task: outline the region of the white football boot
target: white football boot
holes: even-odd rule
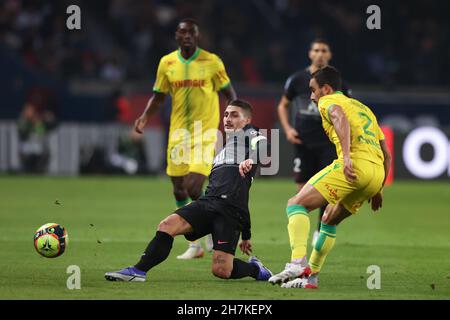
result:
[[[200,244],[195,243],[193,244],[191,243],[186,251],[181,255],[177,256],[177,259],[184,260],[186,260],[198,258],[202,258],[204,255],[204,251]]]
[[[313,289],[317,289],[318,287],[318,280],[317,273],[316,275],[312,275],[308,277],[298,278],[295,279],[281,285],[282,288],[292,288]]]
[[[213,241],[212,234],[208,234],[205,238],[205,243],[206,251],[208,252],[212,252],[213,250]]]
[[[304,288],[304,287],[307,283],[307,279],[303,278],[297,278],[295,279],[282,284],[281,285],[282,288]]]
[[[285,269],[281,272],[270,277],[268,281],[273,284],[281,284],[295,279],[304,275],[306,270],[306,272],[310,271],[308,266],[302,266],[301,264],[287,263],[286,264]]]

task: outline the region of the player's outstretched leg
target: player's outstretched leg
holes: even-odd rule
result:
[[[295,279],[282,285],[285,288],[318,288],[318,276],[327,256],[333,247],[336,239],[336,227],[340,222],[351,215],[342,205],[328,205],[322,220],[320,230],[320,234],[311,254],[309,263],[311,274],[307,277],[300,279]]]
[[[269,282],[273,284],[281,284],[290,281],[299,277],[303,277],[308,275],[310,271],[308,265],[306,256],[307,248],[307,244],[310,227],[310,222],[308,214],[311,211],[327,203],[326,201],[320,193],[309,184],[306,184],[298,194],[292,198],[288,200],[286,211],[288,218],[288,230],[291,248],[292,252],[291,257],[291,262],[287,263],[284,270],[270,278]]]
[[[289,221],[288,228],[291,250],[291,262],[286,264],[283,271],[270,277],[268,281],[273,284],[281,284],[302,276],[305,272],[309,272],[306,256],[307,245],[307,241],[310,227],[310,223],[307,209],[303,206],[294,204],[289,205],[289,201],[286,211]]]
[[[155,237],[151,240],[141,257],[140,261],[134,266],[128,267],[118,271],[110,272],[105,273],[105,278],[110,281],[139,281],[141,282],[146,280],[146,274],[150,269],[164,261],[168,256],[171,250],[174,236],[187,233],[192,232],[192,228],[189,223],[177,214],[172,214],[161,222],[158,227]]]

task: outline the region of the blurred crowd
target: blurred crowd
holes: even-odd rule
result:
[[[53,89],[43,86],[33,86],[24,97],[24,104],[17,120],[18,154],[20,161],[20,171],[27,173],[43,173],[48,172],[51,156],[50,136],[58,126],[59,120],[57,116],[60,103],[58,96]],[[115,150],[110,150],[103,144],[83,145],[80,151],[80,172],[87,173],[137,174],[148,173],[144,137],[136,133],[133,128],[118,135]],[[122,124],[128,127],[128,123],[132,120],[130,112],[130,103],[120,90],[115,90],[108,98],[108,102],[104,111],[105,120],[111,123]]]
[[[48,138],[48,134],[56,127],[57,123],[55,115],[55,111],[57,104],[56,98],[51,91],[45,88],[35,87],[28,94],[26,98],[26,102],[20,115],[17,124],[19,143],[19,155],[23,171],[29,173],[41,173],[46,171],[49,163],[50,154]]]
[[[381,8],[382,30],[370,30],[366,29],[367,7],[373,2],[364,0],[337,1],[327,0],[318,1],[304,0],[199,0],[193,1],[171,0],[80,0],[76,1],[12,0],[1,0],[0,5],[0,50],[14,50],[29,66],[61,78],[98,79],[115,82],[135,79],[149,81],[154,78],[158,62],[161,56],[173,50],[176,46],[173,38],[177,21],[185,17],[192,17],[199,21],[202,34],[201,47],[219,54],[224,61],[232,79],[256,85],[265,82],[283,82],[294,70],[304,67],[308,62],[306,53],[310,42],[318,36],[330,40],[334,56],[333,64],[341,68],[349,82],[366,84],[435,85],[450,85],[450,49],[448,42],[450,31],[446,1],[377,1]],[[81,8],[82,30],[69,32],[66,27],[66,7],[71,4],[78,4]]]

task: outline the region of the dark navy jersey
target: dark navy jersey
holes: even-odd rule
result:
[[[249,191],[254,177],[258,167],[267,155],[268,145],[266,137],[260,134],[257,128],[247,125],[242,129],[231,134],[227,134],[227,140],[221,151],[214,157],[213,167],[209,177],[209,183],[205,192],[205,198],[211,198],[220,199],[236,210],[231,210],[235,216],[231,218],[239,220],[242,227],[242,239],[250,239],[250,216],[248,207],[249,195]],[[246,159],[252,159],[254,163],[251,170],[243,178],[239,172],[239,164]]]
[[[321,117],[316,104],[310,99],[311,93],[309,86],[311,75],[308,69],[303,69],[290,76],[286,82],[284,89],[284,95],[291,103],[294,108],[295,115],[294,122],[294,126],[304,144],[308,146],[316,146],[331,143],[323,130]],[[343,82],[343,93],[349,97],[349,91],[347,85]]]

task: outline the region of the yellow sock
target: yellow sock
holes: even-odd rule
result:
[[[308,212],[304,206],[298,205],[291,205],[287,207],[286,212],[289,220],[288,225],[288,230],[292,254],[291,255],[291,261],[296,260],[302,259],[306,255],[307,249],[307,244],[310,228],[310,222]]]
[[[336,235],[336,226],[332,226],[321,223],[320,233],[310,258],[309,263],[312,272],[316,273],[320,271],[328,254],[334,246]]]

